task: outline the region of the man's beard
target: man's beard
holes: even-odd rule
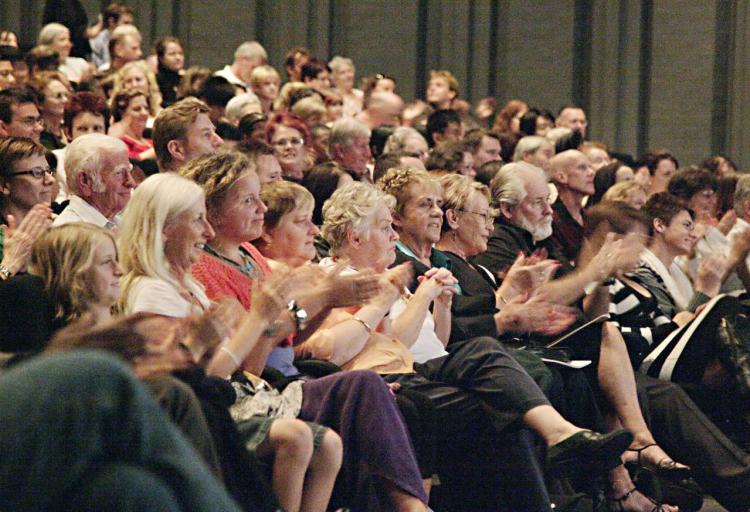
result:
[[[524,217],[520,217],[518,221],[518,226],[529,232],[532,236],[535,243],[549,238],[552,234],[552,216],[544,217],[538,224],[534,225]]]

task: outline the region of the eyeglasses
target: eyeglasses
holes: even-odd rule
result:
[[[292,137],[287,139],[279,139],[271,144],[275,147],[284,147],[290,145],[296,147],[300,146],[304,144],[304,139],[299,137]]]
[[[493,217],[490,213],[478,212],[465,209],[457,209],[457,211],[473,214],[478,216],[482,219],[485,224],[491,224],[495,221]]]
[[[36,125],[43,125],[43,121],[42,117],[25,117],[20,119],[19,118],[19,122],[29,127],[32,127]]]
[[[56,170],[48,167],[36,167],[27,171],[19,172],[13,174],[13,176],[31,175],[33,178],[38,180],[43,178],[45,174],[49,174],[52,178],[56,176]]]

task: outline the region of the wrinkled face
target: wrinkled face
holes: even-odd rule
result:
[[[627,203],[634,208],[639,209],[646,203],[647,197],[645,192],[642,188],[638,188],[631,191],[627,196]]]
[[[5,202],[13,204],[19,209],[27,211],[37,204],[42,203],[50,206],[52,199],[52,195],[55,178],[47,172],[39,180],[28,174],[18,175],[36,169],[49,169],[49,165],[43,155],[32,156],[18,160],[12,165],[13,176],[2,185],[2,192]]]
[[[162,64],[167,68],[173,71],[178,71],[182,69],[184,65],[184,55],[183,48],[178,44],[174,42],[170,42],[165,45],[165,50],[162,59]]]
[[[474,168],[474,162],[473,158],[472,153],[468,152],[463,152],[463,158],[457,169],[458,173],[473,179],[476,175]]]
[[[541,168],[546,172],[549,171],[549,161],[555,154],[554,146],[547,141],[543,141],[536,151],[524,156],[524,160],[531,164]]]
[[[15,86],[16,82],[13,64],[8,60],[0,60],[0,91]]]
[[[474,159],[474,168],[477,169],[486,163],[492,161],[501,161],[501,145],[499,140],[493,137],[483,136],[479,146],[473,155]]]
[[[57,80],[51,80],[43,90],[43,94],[44,100],[42,105],[42,109],[46,114],[60,118],[62,118],[65,109],[65,105],[69,97],[69,90],[64,84]]]
[[[576,155],[572,158],[570,163],[563,172],[566,177],[564,184],[566,188],[579,193],[588,195],[593,194],[595,190],[594,185],[594,179],[595,173],[588,160],[584,154],[581,153]]]
[[[373,213],[369,222],[369,226],[364,233],[359,234],[361,242],[357,249],[357,253],[361,255],[363,261],[370,262],[370,267],[377,272],[381,272],[388,268],[395,260],[395,253],[396,241],[400,238],[393,228],[393,220],[390,211],[386,205],[381,203]]]
[[[96,207],[105,217],[110,218],[124,209],[130,198],[132,189],[137,186],[131,174],[132,165],[129,161],[127,151],[123,150],[113,153],[108,153],[104,155],[98,178],[94,178],[95,184],[90,196],[85,198],[90,203]]]
[[[482,194],[478,192],[473,192],[466,203],[463,208],[455,211],[456,218],[458,226],[455,231],[457,244],[458,242],[463,249],[467,258],[485,252],[487,248],[487,243],[493,224],[493,218],[491,213],[488,199]]]
[[[113,305],[119,300],[121,292],[120,285],[120,279],[122,272],[118,258],[117,250],[112,239],[107,236],[102,236],[94,249],[93,260],[91,268],[87,271],[87,280],[91,291],[94,304],[108,307]]]
[[[122,81],[126,88],[132,88],[144,94],[148,95],[149,91],[149,86],[147,78],[143,70],[133,66],[124,76]]]
[[[275,100],[278,95],[279,89],[279,80],[275,78],[268,78],[261,82],[253,85],[253,89],[255,93],[261,100],[270,101]]]
[[[437,105],[448,105],[456,96],[456,92],[451,90],[447,80],[442,77],[437,77],[429,80],[427,91],[427,102]]]
[[[105,121],[102,115],[86,111],[83,111],[74,117],[71,123],[71,132],[69,135],[72,140],[82,135],[93,133],[105,133]]]
[[[392,80],[388,78],[381,78],[383,79],[378,79],[371,93],[380,92],[388,92],[395,93],[396,87],[396,83]]]
[[[32,103],[24,103],[22,104],[11,105],[11,123],[6,123],[0,121],[5,133],[2,135],[17,137],[23,137],[30,138],[39,143],[41,133],[44,129],[43,122],[38,109],[36,105]]]
[[[185,161],[188,161],[199,156],[206,154],[214,154],[223,144],[223,139],[216,133],[215,128],[208,115],[202,113],[197,116],[195,121],[187,131],[184,145],[186,154]]]
[[[337,146],[338,150],[337,159],[342,166],[356,173],[361,176],[368,172],[367,165],[372,155],[369,145],[369,138],[366,136],[355,136],[348,146]]]
[[[442,189],[437,182],[430,183],[414,183],[408,186],[408,199],[404,206],[402,214],[397,217],[396,224],[400,234],[421,243],[437,243],[440,239],[443,219],[442,204]]]
[[[333,81],[336,86],[341,89],[347,91],[352,89],[354,84],[354,79],[355,75],[353,67],[347,64],[344,64],[339,66],[333,74]]]
[[[260,155],[256,160],[258,178],[261,186],[274,181],[278,181],[282,180],[282,170],[276,157],[272,155]]]
[[[653,194],[666,191],[668,183],[671,178],[675,173],[677,169],[673,161],[665,158],[659,161],[651,177],[651,184],[650,193]]]
[[[634,180],[635,176],[632,168],[626,166],[622,166],[617,169],[615,176],[615,183],[618,183],[626,181],[630,181]]]
[[[668,247],[676,253],[681,255],[688,254],[692,251],[693,247],[697,240],[694,231],[694,223],[690,215],[686,209],[674,216],[672,220],[666,228],[662,227],[661,233],[657,232]]]
[[[135,126],[145,128],[149,117],[149,110],[146,98],[142,95],[139,95],[131,99],[124,113],[123,118],[128,120],[132,126]]]
[[[689,208],[693,210],[697,218],[703,220],[715,217],[718,200],[716,192],[710,188],[707,188],[699,192],[698,192],[691,197],[689,203]]]
[[[294,267],[300,266],[312,260],[316,254],[314,243],[314,237],[320,232],[312,221],[313,205],[312,202],[302,207],[297,206],[294,210],[282,216],[275,228],[264,233],[268,239],[266,246],[269,250],[263,253],[268,257],[283,261]]]
[[[547,117],[539,115],[536,119],[535,131],[535,135],[542,136],[546,136],[546,135],[552,127],[553,123]]]
[[[165,242],[164,249],[166,258],[172,268],[184,271],[188,271],[193,264],[199,261],[204,246],[214,235],[214,231],[206,217],[205,201],[201,199],[186,210],[176,216],[164,226],[163,233]]]
[[[585,153],[589,160],[589,162],[594,171],[598,171],[602,167],[609,164],[611,160],[607,152],[600,148],[595,147],[587,149]]]
[[[212,214],[211,220],[220,237],[239,242],[240,243],[254,240],[262,235],[264,215],[267,209],[260,197],[260,182],[257,175],[253,172],[248,172],[232,186],[220,207],[218,212]]]
[[[535,241],[541,241],[552,235],[552,211],[549,201],[549,189],[545,180],[540,177],[534,176],[527,176],[525,186],[527,194],[525,198],[513,209],[511,217],[511,222],[531,233]]]
[[[53,39],[51,47],[59,53],[60,61],[67,59],[73,46],[73,44],[70,38],[70,33],[67,29],[59,34]]]
[[[558,127],[566,127],[580,132],[584,138],[586,135],[587,125],[588,125],[585,113],[582,109],[576,108],[565,108],[557,118],[556,123]]]
[[[427,143],[422,136],[412,136],[406,140],[403,147],[403,151],[412,157],[417,158],[423,163],[426,161],[429,153],[429,148]]]
[[[269,141],[274,150],[274,154],[282,168],[286,171],[291,173],[299,169],[304,169],[307,165],[307,151],[303,137],[299,130],[283,125],[279,125],[275,130],[270,141]]]

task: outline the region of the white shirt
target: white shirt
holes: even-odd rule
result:
[[[135,279],[130,288],[127,299],[126,313],[131,314],[139,312],[145,312],[178,318],[183,318],[195,313],[200,314],[211,305],[203,290],[193,296],[201,305],[188,301],[182,296],[177,288],[171,284],[158,278],[144,276]]]
[[[59,204],[68,199],[69,195],[68,190],[66,174],[64,167],[64,161],[66,148],[60,148],[62,149],[53,150],[52,152],[57,159],[56,176],[59,187],[59,191],[57,196],[54,201]]]
[[[74,222],[83,222],[110,229],[119,229],[121,223],[121,219],[119,214],[111,219],[108,219],[94,207],[78,196],[71,194],[69,204],[53,222],[53,226],[59,226]]]
[[[409,349],[413,356],[415,362],[422,363],[435,358],[443,356],[448,354],[443,344],[437,336],[435,330],[435,322],[432,313],[428,310],[419,332],[417,339]],[[389,312],[389,316],[392,321],[402,314],[408,303],[402,296],[392,306]]]
[[[58,71],[62,73],[71,81],[78,83],[80,83],[84,75],[86,75],[89,69],[89,64],[85,59],[78,57],[68,57],[64,62],[59,65]]]
[[[219,76],[225,78],[231,84],[242,88],[246,90],[246,91],[251,90],[250,85],[241,80],[239,77],[234,74],[231,68],[231,65],[226,65],[223,69],[218,71],[214,73],[214,76]]]
[[[727,239],[729,240],[730,244],[734,242],[734,238],[743,232],[750,228],[750,223],[749,223],[743,219],[738,217],[734,225],[727,235]],[[750,269],[750,256],[747,257],[746,262]]]

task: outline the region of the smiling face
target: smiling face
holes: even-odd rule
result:
[[[402,237],[410,239],[420,243],[437,243],[440,239],[443,213],[441,208],[443,203],[442,188],[436,181],[430,183],[414,183],[408,186],[408,198],[401,214],[397,216],[396,223],[397,228]]]
[[[41,203],[51,205],[53,186],[56,179],[46,172],[40,180],[30,175],[20,175],[12,176],[2,187],[2,193],[4,197],[4,201],[12,204],[22,210],[27,211],[37,204]],[[35,168],[48,169],[49,167],[44,155],[34,155],[16,161],[12,167],[13,174],[28,172]]]
[[[103,115],[85,111],[83,111],[74,117],[71,123],[71,131],[68,135],[72,141],[79,136],[91,133],[105,133],[105,121]]]
[[[206,217],[205,202],[202,198],[175,217],[165,225],[163,232],[165,243],[164,249],[166,258],[173,269],[188,272],[191,266],[198,261],[202,253],[204,245],[214,236],[214,232]]]
[[[264,214],[268,210],[260,198],[260,183],[257,175],[253,172],[247,172],[233,184],[217,211],[211,213],[211,220],[217,232],[217,236],[224,240],[236,242],[238,244],[254,240],[260,237],[262,233]]]
[[[57,80],[51,80],[43,90],[43,94],[44,100],[42,105],[42,109],[45,115],[53,116],[57,118],[62,118],[65,110],[65,105],[69,96],[69,90],[64,84]]]
[[[129,161],[127,151],[123,150],[102,155],[102,165],[99,171],[98,175],[84,171],[88,176],[93,177],[91,181],[87,181],[88,186],[84,188],[79,184],[83,198],[101,212],[106,218],[110,219],[125,208],[130,198],[132,190],[136,184],[131,174],[132,166]]]
[[[307,263],[315,257],[316,253],[314,242],[314,237],[319,234],[319,230],[312,221],[313,209],[313,203],[309,202],[305,205],[297,205],[295,209],[281,217],[276,227],[263,233],[266,240],[264,247],[264,255],[272,259],[281,261],[293,267],[297,267]]]
[[[131,99],[124,113],[123,118],[130,126],[133,129],[138,133],[139,131],[141,134],[146,127],[149,115],[149,110],[146,98],[142,95],[138,95]]]
[[[127,88],[132,88],[144,94],[148,95],[149,91],[149,84],[146,76],[142,69],[134,66],[129,69],[123,76],[123,85]]]
[[[101,236],[94,249],[92,265],[87,272],[87,280],[92,296],[92,301],[94,304],[108,307],[113,305],[120,299],[120,279],[122,272],[118,258],[117,250],[113,240],[108,236]]]
[[[69,57],[73,44],[70,38],[70,32],[66,29],[55,36],[52,42],[51,47],[59,53],[59,57],[61,62],[65,60]]]
[[[173,71],[180,71],[184,65],[184,53],[180,44],[173,42],[168,42],[165,46],[164,54],[162,58],[162,64],[167,68]]]
[[[21,104],[11,104],[11,119],[10,124],[0,120],[0,135],[18,137],[23,137],[30,138],[36,142],[39,142],[41,132],[45,129],[37,106],[33,103],[23,103]]]
[[[712,188],[707,188],[699,192],[698,192],[691,197],[688,206],[694,211],[697,218],[703,220],[711,219],[715,216],[718,200],[716,192]]]
[[[393,219],[387,205],[380,203],[369,220],[369,226],[364,233],[359,233],[355,235],[357,245],[355,250],[360,261],[366,262],[367,266],[377,272],[383,272],[396,260],[395,247],[399,236],[393,228]]]
[[[270,142],[271,146],[273,147],[274,153],[286,175],[302,178],[301,173],[307,166],[307,152],[304,139],[299,130],[283,125],[279,125],[274,132]]]
[[[674,216],[668,226],[659,219],[654,220],[656,236],[659,236],[670,250],[677,255],[681,255],[690,254],[697,239],[694,233],[694,223],[690,215],[687,210],[682,210]]]

